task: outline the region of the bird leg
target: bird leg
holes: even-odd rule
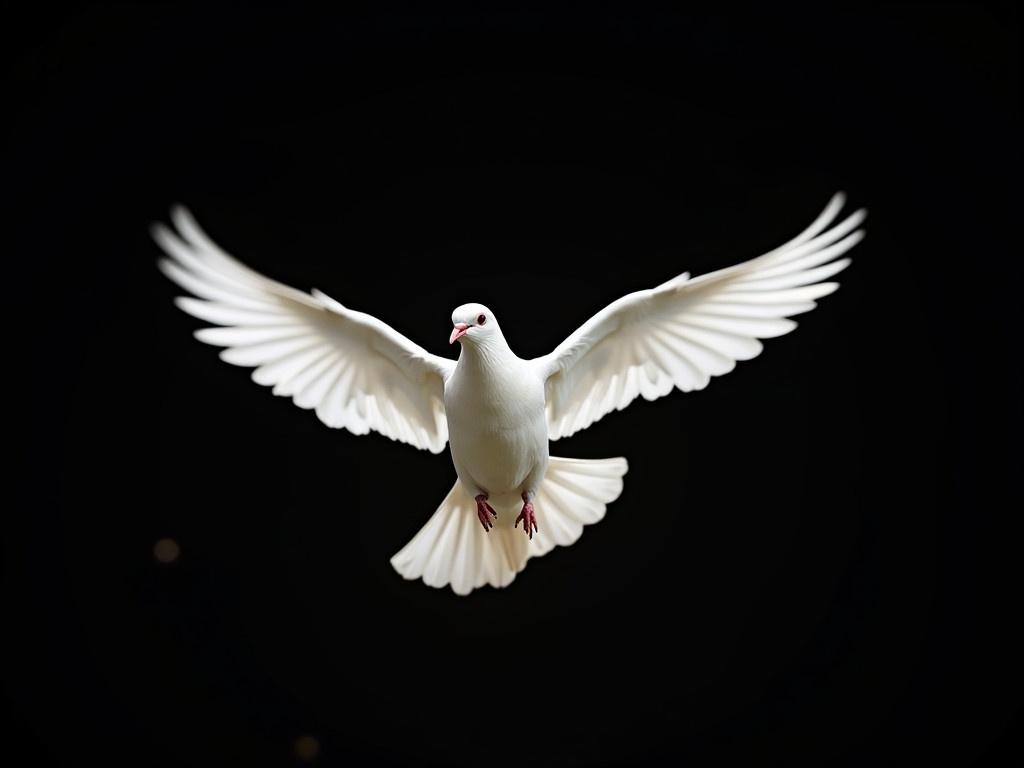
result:
[[[518,522],[523,521],[524,525],[524,533],[528,534],[529,537],[532,541],[533,533],[538,530],[534,507],[532,503],[533,493],[527,491],[522,494],[524,504],[521,513],[516,519],[514,527],[518,527]]]
[[[496,518],[497,514],[493,507],[488,502],[488,494],[481,493],[475,497],[478,518],[487,533],[493,526],[493,520],[490,518]]]

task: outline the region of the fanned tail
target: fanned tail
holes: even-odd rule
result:
[[[422,578],[426,585],[439,588],[450,584],[457,594],[464,595],[485,584],[498,588],[508,586],[530,558],[546,554],[557,545],[569,546],[579,538],[585,525],[596,523],[603,518],[608,504],[620,495],[628,465],[625,457],[591,460],[550,457],[546,474],[534,502],[539,529],[532,540],[513,525],[522,502],[516,497],[489,499],[499,514],[494,528],[485,533],[477,518],[475,501],[458,481],[429,520],[405,547],[392,557],[391,564],[406,579]]]

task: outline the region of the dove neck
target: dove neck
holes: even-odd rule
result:
[[[468,367],[478,368],[483,371],[493,371],[506,364],[515,357],[502,336],[498,333],[485,340],[474,343],[464,344],[460,356],[460,361],[465,363]]]

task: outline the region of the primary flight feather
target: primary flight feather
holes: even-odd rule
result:
[[[592,317],[548,355],[530,360],[519,359],[508,346],[493,311],[481,304],[464,304],[453,311],[450,343],[462,346],[458,362],[431,354],[371,315],[349,309],[317,289],[307,294],[262,276],[220,249],[181,206],[172,210],[173,231],[162,224],[153,225],[153,237],[168,256],[158,262],[165,275],[194,296],[175,300],[182,310],[216,326],[195,331],[200,340],[223,348],[219,356],[231,364],[253,367],[252,379],[315,413],[325,424],[363,435],[370,430],[438,454],[449,443],[458,481],[426,524],[390,562],[402,576],[465,594],[485,584],[507,586],[530,558],[576,542],[586,524],[597,522],[621,492],[626,459],[584,460],[548,456],[548,441],[569,436],[641,396],[651,401],[676,389],[696,390],[763,350],[761,340],[785,334],[797,326],[789,317],[815,308],[815,301],[839,287],[830,279],[851,262],[842,256],[862,238],[863,209],[835,223],[845,199],[840,192],[808,228],[788,242],[754,259],[691,279],[686,272],[654,288],[625,295]]]

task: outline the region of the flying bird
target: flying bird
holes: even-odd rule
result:
[[[653,288],[628,294],[599,311],[546,356],[524,360],[511,351],[495,312],[481,303],[466,303],[453,310],[450,343],[460,345],[458,361],[431,354],[374,316],[348,308],[319,290],[304,293],[263,276],[220,249],[181,205],[170,212],[175,231],[158,222],[151,233],[167,256],[157,263],[164,274],[194,296],[175,299],[179,309],[214,326],[195,331],[198,340],[220,347],[225,362],[254,368],[252,379],[314,412],[327,425],[361,435],[372,431],[438,454],[448,442],[458,480],[427,523],[390,561],[400,575],[464,595],[481,586],[507,587],[530,559],[576,542],[585,526],[602,520],[607,505],[620,495],[628,464],[624,457],[588,460],[549,456],[549,441],[570,436],[641,396],[650,401],[677,389],[693,392],[762,351],[761,339],[784,335],[797,326],[789,317],[808,311],[839,286],[830,279],[851,263],[841,256],[863,238],[864,209],[836,222],[845,200],[839,192],[810,226],[792,240],[756,258],[693,278],[685,272]]]

